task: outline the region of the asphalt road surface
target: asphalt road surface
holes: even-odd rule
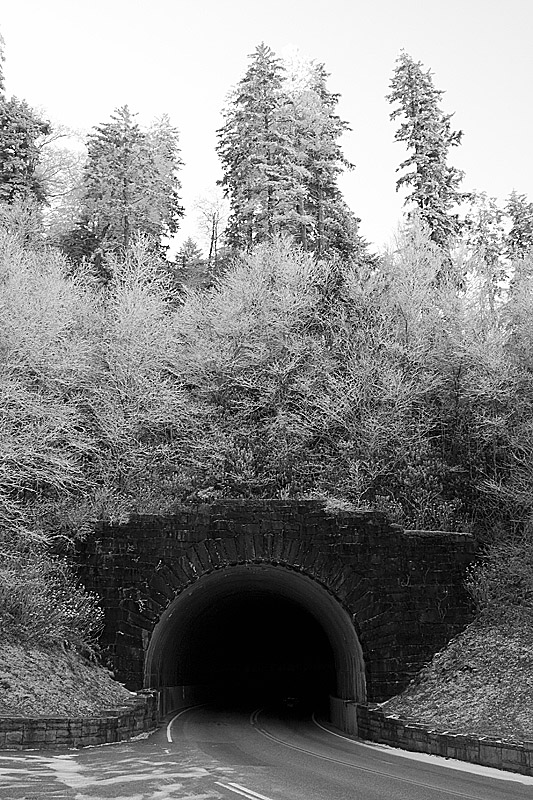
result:
[[[0,800],[198,800],[343,800],[450,800],[460,798],[471,800],[533,800],[533,779],[436,757],[410,754],[380,745],[364,744],[330,731],[309,715],[292,711],[283,714],[268,710],[227,710],[210,706],[197,706],[177,714],[154,734],[126,743],[59,752],[32,751],[17,753],[0,752]]]

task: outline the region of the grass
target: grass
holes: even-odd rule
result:
[[[439,730],[518,741],[533,739],[533,620],[525,613],[510,613],[497,621],[477,620],[451,642],[446,649],[435,655],[431,662],[407,688],[403,693],[382,704],[385,713],[394,713],[403,718],[429,725]]]

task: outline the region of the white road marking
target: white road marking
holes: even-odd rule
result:
[[[181,716],[191,710],[205,706],[208,704],[204,703],[203,704],[199,704],[187,707],[179,712],[172,718],[168,724],[166,729],[167,741],[172,744],[173,741],[171,733],[171,727],[175,720],[176,720]]]
[[[285,747],[314,757],[321,760],[345,766],[354,770],[381,776],[396,781],[429,789],[441,791],[451,796],[465,798],[468,800],[479,800],[478,796],[463,793],[448,789],[442,789],[433,785],[402,777],[375,769],[361,766],[361,765],[317,753],[316,751],[311,750],[291,744],[273,735],[260,726],[258,719],[261,709],[258,709],[251,717],[252,724],[255,724],[255,730],[263,736]],[[359,745],[359,741],[349,739],[353,743]],[[343,738],[347,738],[338,734],[334,734]]]
[[[405,758],[452,769],[481,775],[492,778],[517,782],[527,785],[533,785],[533,777],[499,769],[432,754],[409,751],[383,744],[373,744],[364,741],[360,741],[333,731],[320,724],[312,713],[312,722],[322,730],[331,735],[357,745],[374,751],[401,758]]]
[[[217,781],[215,781],[216,784],[222,787],[247,798],[250,800],[271,800],[271,798],[235,783],[229,781],[227,784]]]

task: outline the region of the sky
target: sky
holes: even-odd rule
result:
[[[340,93],[339,113],[351,126],[342,143],[345,155],[357,168],[341,177],[340,186],[349,205],[361,221],[360,232],[377,250],[391,243],[402,218],[402,197],[395,192],[396,169],[406,154],[403,144],[394,142],[395,123],[389,121],[390,106],[385,98],[398,56],[402,49],[433,72],[435,88],[446,90],[440,105],[446,113],[454,112],[453,127],[464,132],[462,144],[451,152],[450,163],[465,171],[464,190],[485,191],[503,203],[513,189],[533,197],[533,47],[533,0],[213,0],[0,0],[0,32],[4,38],[6,91],[43,110],[48,119],[87,133],[93,126],[109,120],[113,110],[127,103],[143,125],[166,113],[179,131],[184,166],[181,172],[182,198],[186,211],[176,243],[196,233],[195,201],[211,192],[222,173],[215,149],[227,94],[246,73],[249,55],[262,40],[282,57],[297,50],[304,57],[324,63],[330,75],[328,89]]]

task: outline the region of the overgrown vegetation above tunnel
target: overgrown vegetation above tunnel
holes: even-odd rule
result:
[[[504,304],[489,305],[482,275],[472,270],[464,288],[442,279],[443,255],[420,224],[412,223],[401,233],[396,250],[385,255],[379,265],[318,261],[280,238],[238,259],[211,290],[170,294],[159,261],[141,239],[114,266],[114,280],[104,289],[84,273],[70,274],[64,259],[54,251],[25,249],[17,238],[4,233],[0,240],[2,354],[0,376],[4,400],[0,436],[2,481],[1,512],[4,539],[26,573],[30,559],[42,559],[36,543],[54,542],[56,548],[90,531],[95,519],[118,518],[133,511],[158,513],[170,510],[175,502],[233,497],[317,496],[359,507],[382,509],[408,528],[469,529],[487,537],[522,528],[531,511],[532,396],[530,303],[531,279],[524,266]],[[6,602],[2,618],[5,631],[18,629]],[[7,588],[12,562],[3,561],[3,582]]]
[[[385,256],[380,267],[317,261],[280,239],[238,260],[213,289],[170,297],[158,262],[140,241],[115,266],[115,280],[104,290],[84,275],[69,276],[65,261],[52,251],[24,251],[15,239],[4,234],[1,242],[3,351],[0,375],[4,398],[2,436],[2,517],[5,528],[23,537],[78,534],[90,529],[91,520],[137,511],[163,511],[176,501],[234,496],[283,497],[313,495],[385,510],[407,527],[496,531],[527,518],[533,498],[529,493],[531,398],[529,300],[530,280],[526,275],[515,287],[507,303],[491,311],[478,275],[471,274],[468,291],[439,280],[443,255],[415,223],[400,236],[397,250]]]

